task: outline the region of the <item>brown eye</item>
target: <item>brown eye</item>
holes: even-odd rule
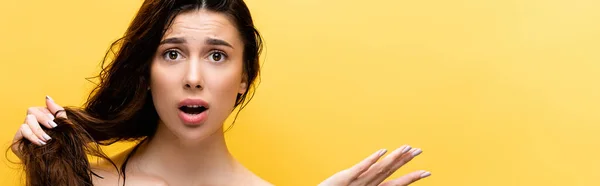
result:
[[[220,53],[213,53],[213,55],[212,56],[214,61],[218,61],[221,60],[222,57]]]
[[[214,52],[212,53],[211,53],[209,57],[211,61],[216,62],[220,62],[224,61],[226,56],[225,55],[224,53],[220,52]]]
[[[182,57],[180,53],[178,51],[172,50],[168,50],[170,51],[165,52],[163,56],[164,59],[167,60],[178,60]]]
[[[178,53],[174,51],[169,51],[168,54],[169,59],[174,60],[176,60],[178,56]]]

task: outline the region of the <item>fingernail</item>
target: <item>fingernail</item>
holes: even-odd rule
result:
[[[422,173],[420,176],[422,178],[423,178],[427,177],[431,175],[431,173],[427,171],[427,172]]]
[[[46,143],[44,141],[40,140],[39,139],[39,143],[42,145],[46,145]]]
[[[401,154],[403,154],[409,151],[412,147],[407,145],[408,146],[406,146],[402,149]]]
[[[50,119],[53,120],[56,118],[51,114],[47,114]]]
[[[57,125],[54,121],[50,120],[49,122],[48,120],[48,124],[53,128],[57,127]]]
[[[52,101],[54,101],[50,96],[46,95],[46,99]]]
[[[422,150],[418,148],[416,150],[412,152],[412,156],[414,157],[422,153]]]
[[[378,156],[380,156],[384,155],[387,151],[387,149],[381,149],[380,151],[379,149]]]
[[[43,134],[43,139],[44,137],[45,141],[51,140],[52,139],[49,135],[45,134]]]

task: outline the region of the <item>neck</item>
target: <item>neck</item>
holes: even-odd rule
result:
[[[246,170],[235,160],[228,150],[226,144],[222,128],[213,134],[195,142],[191,142],[178,138],[167,129],[164,124],[160,124],[154,137],[140,146],[137,152],[132,156],[130,165],[136,175],[138,172],[144,175],[154,176],[163,179],[172,185],[176,183],[181,182],[188,184],[192,183],[204,185],[223,185],[232,179],[226,176]]]

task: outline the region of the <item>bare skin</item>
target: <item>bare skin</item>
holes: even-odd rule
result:
[[[233,109],[237,94],[245,92],[248,87],[243,73],[243,42],[234,24],[224,15],[212,11],[199,10],[178,14],[163,37],[152,62],[150,76],[150,88],[155,108],[159,116],[158,127],[152,139],[145,141],[126,163],[126,185],[220,185],[246,185],[267,186],[272,185],[247,169],[231,155],[226,145],[222,125]],[[381,183],[398,169],[421,153],[420,149],[405,145],[395,150],[379,161],[387,151],[382,150],[375,153],[356,165],[341,171],[319,184],[321,186],[405,186],[431,174],[425,171],[417,171],[387,182]],[[47,96],[46,107],[33,107],[28,110],[28,116],[14,138],[14,142],[26,139],[38,145],[44,145],[52,140],[42,129],[43,126],[50,129],[56,126],[52,113],[56,113],[63,108]],[[94,177],[94,185],[123,185],[117,170],[106,162],[101,162],[93,166],[93,170],[104,179]],[[202,100],[206,102],[205,119],[200,122],[191,122],[184,116],[197,117],[180,110],[179,104],[187,99]],[[120,167],[125,161],[125,157],[131,152],[125,152],[114,157],[113,161]],[[20,157],[19,150],[14,145],[12,151]],[[63,111],[55,117],[66,117]]]
[[[386,179],[403,165],[407,163],[420,154],[421,149],[404,146],[397,149],[384,158],[380,160],[385,152],[385,150],[376,152],[359,163],[347,169],[340,171],[318,185],[321,186],[406,186],[431,175],[431,173],[424,171],[415,171],[398,178],[382,183],[382,181]],[[38,143],[44,139],[37,136],[44,136],[45,133],[41,130],[34,129],[43,127],[52,128],[51,122],[54,117],[50,114],[62,109],[62,107],[53,102],[51,99],[46,99],[46,107],[32,107],[28,109],[28,116],[34,119],[26,119],[26,124],[22,125],[15,136],[14,142],[25,139],[42,146],[44,144]],[[94,185],[122,185],[122,177],[120,180],[117,171],[109,162],[101,161],[92,166],[94,171],[105,179],[94,177]],[[127,169],[127,186],[150,185],[154,185],[158,186],[169,185],[167,181],[159,177],[130,169],[131,167]],[[259,186],[268,185],[273,185],[244,168],[242,168],[236,182],[229,185],[237,185],[242,182],[246,185],[255,185]],[[131,150],[130,149],[110,158],[120,167]],[[21,155],[16,145],[11,148],[16,155],[20,157]],[[66,117],[64,114],[60,113],[56,117]],[[408,149],[408,152],[402,153]]]
[[[117,171],[112,164],[105,160],[101,160],[91,167],[95,173],[103,177],[104,178],[94,177],[93,178],[94,185],[103,186],[108,186],[123,185],[123,178],[119,176]],[[129,167],[130,163],[126,172],[126,186],[157,186],[178,185],[176,184],[168,184],[168,182],[158,176],[154,176],[143,172],[135,168]],[[234,181],[226,184],[227,185],[243,185],[266,186],[271,186],[273,185],[257,176],[239,164],[241,168],[238,173],[232,174],[237,178],[228,177]],[[129,149],[112,157],[111,160],[119,167],[121,167],[132,149]],[[186,181],[184,185],[191,183],[187,182]],[[212,184],[216,186],[220,184]],[[128,160],[132,162],[132,159]]]

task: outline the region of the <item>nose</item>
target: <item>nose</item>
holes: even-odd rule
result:
[[[201,87],[202,89],[201,85],[197,85],[193,86],[189,84],[186,84],[185,87],[189,89],[193,87],[196,88],[200,89]]]
[[[200,72],[199,63],[195,61],[190,61],[186,71],[186,74],[184,78],[184,89],[202,89],[202,78]]]

